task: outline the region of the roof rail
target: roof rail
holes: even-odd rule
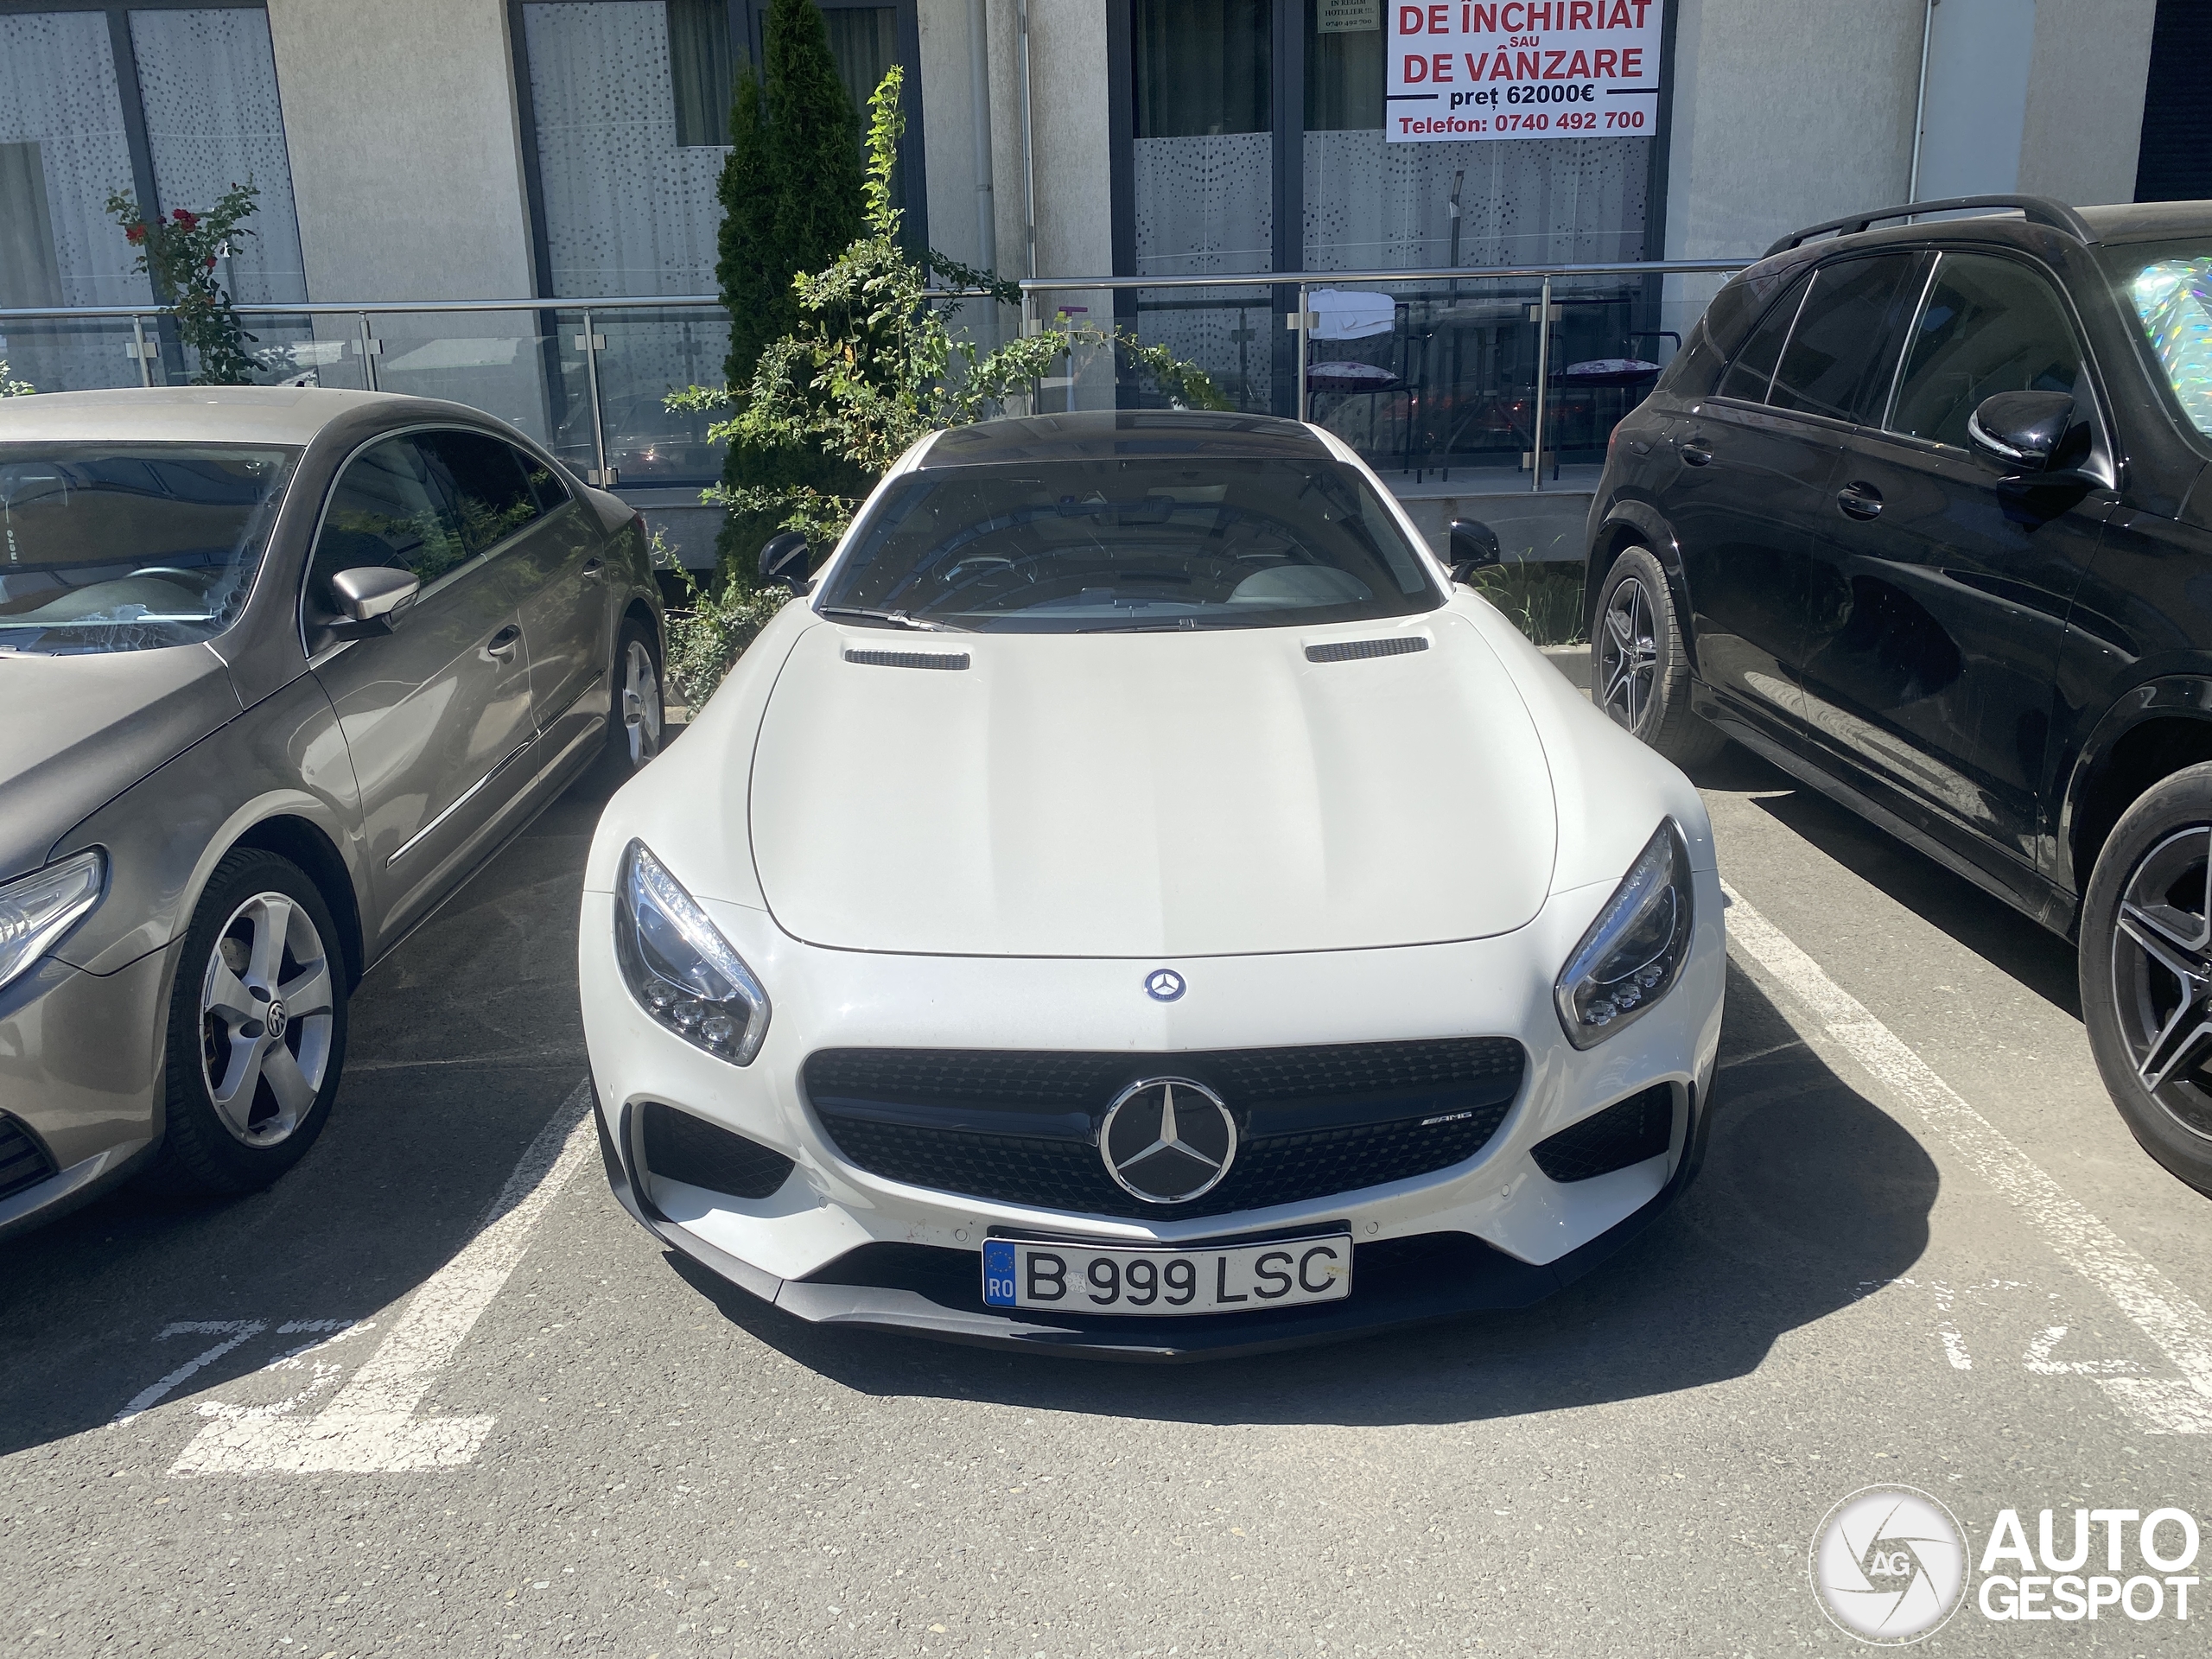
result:
[[[1884,220],[1971,209],[2011,209],[2019,211],[2028,221],[2054,227],[2088,246],[2099,242],[2098,233],[2075,208],[2050,198],[2025,195],[1981,195],[1922,201],[1833,219],[1802,228],[1775,242],[1761,257],[1770,257],[1827,232],[1846,235],[1859,233]]]

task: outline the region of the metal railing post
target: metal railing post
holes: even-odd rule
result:
[[[1552,279],[1548,274],[1542,280],[1539,308],[1539,344],[1533,424],[1532,474],[1532,493],[1541,492],[1548,371],[1548,353],[1552,302]]]
[[[1313,319],[1310,308],[1309,286],[1301,283],[1298,295],[1299,309],[1296,357],[1298,381],[1296,405],[1298,419],[1304,423],[1310,419],[1310,398],[1309,378],[1311,326]]]
[[[601,338],[594,333],[592,312],[587,308],[582,312],[583,330],[578,342],[584,353],[587,372],[587,388],[592,412],[596,471],[589,481],[599,488],[612,488],[615,481],[607,461],[596,358]]]
[[[149,388],[153,385],[149,348],[144,330],[143,315],[134,312],[130,318],[133,331],[134,345],[133,349],[140,372],[142,387]]]
[[[358,315],[359,344],[362,358],[365,389],[373,391],[381,390],[376,367],[376,359],[381,353],[381,343],[372,333],[370,314],[365,310]]]

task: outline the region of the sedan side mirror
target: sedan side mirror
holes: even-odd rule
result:
[[[1466,583],[1477,569],[1502,565],[1503,560],[1498,540],[1493,530],[1480,521],[1452,519],[1448,529],[1448,548],[1452,577],[1455,583]]]
[[[2030,474],[2050,468],[2074,423],[2075,399],[2069,394],[2053,391],[2024,391],[1997,394],[1982,401],[1969,417],[1967,433],[1977,454],[2007,468]]]
[[[802,532],[786,531],[772,538],[761,547],[757,561],[758,571],[764,581],[783,583],[798,597],[810,593],[813,584],[807,575],[810,555],[807,539]]]
[[[420,588],[420,580],[414,573],[385,566],[369,566],[338,572],[329,581],[343,618],[353,626],[346,631],[353,636],[391,630],[404,610],[412,604]]]

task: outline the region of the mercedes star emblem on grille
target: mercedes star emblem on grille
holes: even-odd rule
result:
[[[1239,1136],[1232,1116],[1222,1098],[1204,1085],[1187,1078],[1149,1078],[1128,1085],[1111,1103],[1102,1126],[1098,1145],[1109,1178],[1132,1195],[1146,1202],[1169,1205],[1197,1198],[1214,1188],[1226,1176],[1235,1158]]]
[[[1184,995],[1186,986],[1183,977],[1173,970],[1163,969],[1155,970],[1147,976],[1146,991],[1153,1000],[1164,1002],[1178,1000]]]

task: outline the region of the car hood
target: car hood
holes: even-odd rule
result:
[[[1144,958],[1382,947],[1492,936],[1525,925],[1546,899],[1557,845],[1556,811],[1542,746],[1510,675],[1466,618],[1445,611],[1386,626],[1122,635],[925,635],[820,625],[799,636],[766,702],[750,776],[749,829],[763,898],[785,931],[818,945],[893,952]],[[1314,662],[1306,647],[1382,638],[1421,644],[1397,653]],[[861,653],[966,657],[962,670],[853,661]]]
[[[54,655],[0,652],[0,702],[16,714],[0,723],[0,795],[9,804],[0,817],[0,880],[41,865],[58,837],[115,796],[237,715],[240,705],[221,659],[203,643],[135,652]]]

